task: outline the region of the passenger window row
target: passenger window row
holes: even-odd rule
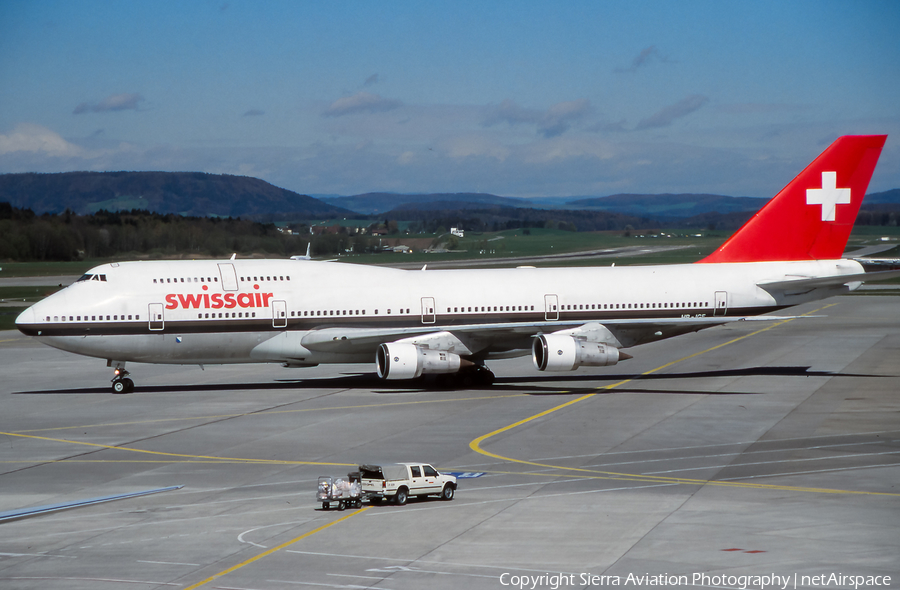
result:
[[[290,276],[266,276],[252,277],[246,276],[248,277],[240,277],[240,282],[251,281],[286,281],[284,280],[291,281]]]
[[[291,317],[295,317],[338,316],[366,315],[366,309],[360,310],[332,310],[302,311],[302,315],[300,311],[291,311]],[[375,315],[378,315],[378,310],[375,310]]]
[[[234,318],[256,318],[256,312],[232,312],[218,313],[212,312],[214,313],[198,313],[198,319]]]
[[[179,277],[177,278],[165,278],[153,279],[153,284],[188,283],[218,283],[218,277]],[[240,282],[251,281],[291,281],[290,276],[254,276],[240,277]],[[106,281],[106,275],[93,275],[101,277],[100,279],[95,278],[92,280],[99,280]],[[78,281],[89,280],[92,275],[85,275]]]
[[[316,310],[294,311],[291,312],[291,317],[304,317],[343,316],[366,315],[366,309],[361,310],[358,309],[354,310]],[[404,314],[410,314],[411,312],[410,308],[400,308],[397,313]],[[392,309],[387,309],[385,313],[389,315],[392,313]],[[374,309],[374,315],[378,315],[379,311]]]
[[[702,308],[711,306],[708,302],[671,302],[667,303],[635,303],[602,304],[568,304],[559,306],[559,310],[564,311],[574,310],[641,309],[665,309],[688,308]],[[553,310],[556,311],[555,305]]]
[[[169,283],[189,283],[193,282],[208,283],[218,282],[218,277],[192,277],[181,277],[179,278],[167,278],[153,279],[154,284],[158,283],[162,284]]]
[[[514,306],[480,306],[482,307],[476,306],[447,307],[447,313],[487,312],[496,311],[533,311],[535,306],[521,306],[523,305]]]
[[[64,316],[51,316],[46,316],[45,321],[64,322],[107,321],[126,321],[126,314],[114,314],[112,315],[106,315],[104,320],[104,315]],[[129,314],[127,316],[127,320],[138,321],[140,320],[140,315]]]

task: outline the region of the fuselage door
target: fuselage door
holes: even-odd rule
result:
[[[421,304],[422,324],[434,324],[436,320],[435,311],[435,301],[433,297],[421,297]]]
[[[715,303],[714,316],[722,316],[726,315],[727,309],[727,292],[723,291],[715,291]]]
[[[160,331],[164,329],[164,316],[163,305],[160,303],[151,303],[149,306],[149,331]]]
[[[559,319],[558,302],[558,296],[554,294],[545,294],[544,298],[545,302],[545,320],[550,321],[554,321]]]
[[[238,283],[235,270],[233,264],[227,263],[220,263],[218,266],[222,282],[223,289],[226,291],[238,291]]]
[[[273,300],[271,303],[273,323],[273,327],[278,328],[285,328],[287,324],[286,307],[286,302],[282,300]]]

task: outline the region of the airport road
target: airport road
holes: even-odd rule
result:
[[[0,589],[204,588],[269,590],[301,588],[500,589],[524,576],[562,574],[558,588],[596,587],[633,576],[682,576],[704,587],[740,587],[740,576],[889,575],[895,588],[900,577],[900,296],[840,297],[795,310],[828,317],[733,324],[631,350],[636,358],[616,366],[551,376],[533,371],[527,358],[491,363],[499,379],[493,388],[459,391],[419,388],[376,382],[370,367],[340,366],[288,370],[277,367],[130,367],[138,389],[133,395],[111,395],[105,363],[56,351],[7,331],[0,336],[0,512],[180,485],[180,489],[0,523]],[[454,501],[424,500],[345,511],[323,511],[313,498],[317,475],[345,475],[358,462],[426,460],[443,469],[484,475],[462,480]],[[534,588],[553,588],[553,579],[538,578]]]

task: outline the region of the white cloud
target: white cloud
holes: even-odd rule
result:
[[[527,147],[523,158],[524,162],[541,163],[574,159],[608,160],[614,158],[616,154],[610,143],[600,140],[595,137],[583,136],[570,138],[556,138],[549,141],[535,143]]]
[[[546,138],[555,137],[564,133],[570,128],[571,124],[587,116],[592,110],[590,103],[587,99],[582,99],[557,103],[545,111],[523,108],[511,99],[506,99],[497,106],[490,108],[487,114],[482,121],[483,127],[489,127],[502,123],[506,123],[510,125],[527,124],[535,125],[538,132]]]
[[[664,63],[668,63],[671,61],[660,53],[655,46],[649,46],[641,51],[633,60],[631,66],[627,68],[615,68],[614,72],[621,73],[633,73],[651,61],[651,59],[655,59]]]
[[[68,157],[81,155],[83,151],[80,147],[66,141],[59,134],[39,125],[27,123],[18,124],[9,134],[0,134],[0,155],[22,152],[41,153],[56,157]]]
[[[636,130],[665,127],[670,125],[676,120],[686,116],[692,113],[700,108],[709,101],[708,97],[701,95],[691,95],[680,101],[664,108],[653,115],[640,121],[636,127]]]
[[[441,146],[442,151],[452,158],[459,159],[474,157],[478,157],[495,159],[503,162],[510,154],[511,150],[499,142],[483,135],[474,135],[457,136],[444,141]]]
[[[520,106],[514,101],[510,99],[505,99],[496,107],[490,108],[482,123],[486,127],[490,127],[504,122],[510,125],[514,125],[522,123],[536,124],[540,120],[541,116],[540,111],[533,109],[526,109]]]
[[[539,132],[545,137],[554,137],[560,135],[569,129],[571,123],[584,118],[592,111],[590,103],[587,99],[577,99],[579,100],[558,103],[552,106],[544,115],[538,127]]]
[[[377,113],[384,112],[396,109],[402,106],[402,102],[398,100],[384,98],[379,95],[366,92],[360,92],[348,97],[342,97],[331,104],[321,115],[328,117],[337,117],[359,113]]]
[[[145,100],[142,95],[135,93],[112,94],[101,101],[94,103],[85,102],[80,104],[74,109],[73,114],[82,114],[91,112],[96,113],[109,112],[127,110],[138,110],[139,103]]]

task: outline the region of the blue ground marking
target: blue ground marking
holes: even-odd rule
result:
[[[47,505],[24,509],[0,512],[0,523],[63,510],[117,500],[136,497],[146,495],[179,489],[184,486],[179,485],[130,493],[107,496],[65,503]]]

